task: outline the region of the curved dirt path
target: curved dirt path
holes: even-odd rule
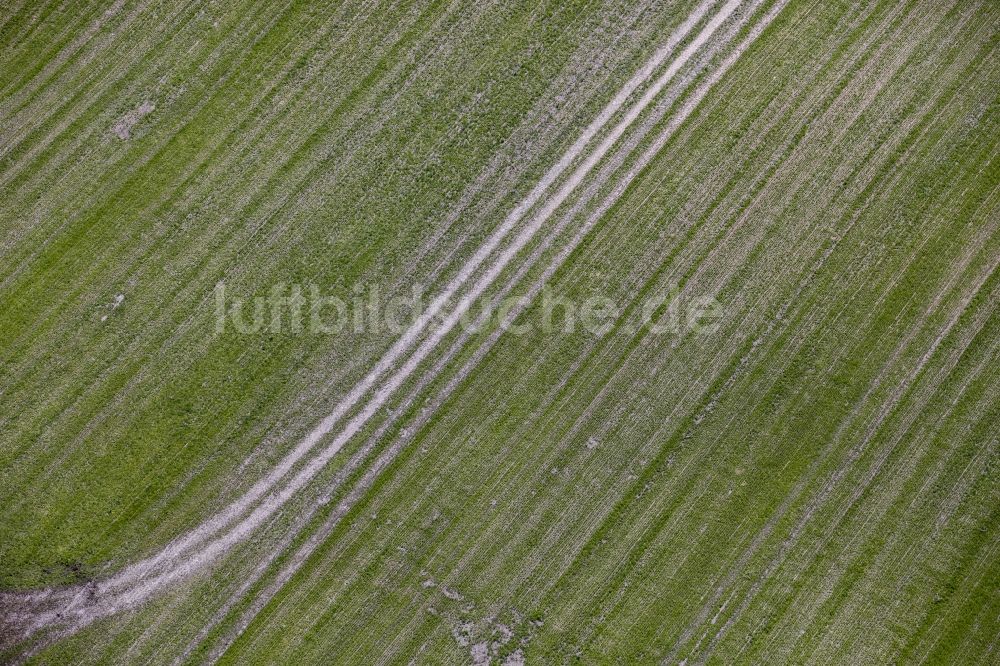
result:
[[[715,2],[709,0],[700,4],[650,60],[626,83],[529,194],[510,214],[440,293],[427,313],[411,326],[373,368],[309,434],[285,458],[245,494],[194,530],[170,543],[155,555],[133,564],[105,580],[74,587],[2,595],[0,602],[14,610],[6,614],[3,640],[18,643],[45,629],[57,629],[59,634],[71,633],[100,618],[137,606],[171,584],[211,564],[256,531],[324,468],[333,456],[367,424],[371,418],[427,358],[460,321],[460,313],[453,313],[435,328],[431,325],[446,304],[461,294],[472,301],[490,288],[514,258],[529,244],[555,211],[567,201],[664,89],[743,4],[740,0],[730,0],[703,24]],[[701,30],[650,84],[650,80],[690,33],[701,24]],[[700,95],[685,103],[685,118],[700,101]],[[624,184],[615,188],[612,200],[620,195],[636,172],[631,172]],[[344,420],[350,418],[324,447],[316,449]],[[713,84],[732,63],[732,58],[709,79]],[[627,104],[647,84],[642,96]],[[513,239],[507,238],[520,227]]]

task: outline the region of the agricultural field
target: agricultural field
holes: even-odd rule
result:
[[[1000,129],[1000,5],[994,0],[340,0],[10,0],[0,7],[0,664],[1000,664]]]

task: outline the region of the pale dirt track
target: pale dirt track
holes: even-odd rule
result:
[[[418,368],[460,321],[457,313],[447,318],[441,326],[430,332],[429,325],[437,312],[433,309],[412,326],[318,426],[246,494],[194,530],[171,543],[154,556],[130,565],[110,578],[86,586],[6,596],[4,602],[19,608],[11,618],[23,639],[43,630],[54,629],[61,635],[80,629],[97,619],[139,605],[164,588],[209,565],[251,535],[328,464],[331,458],[366,425],[370,418]],[[664,46],[629,80],[529,194],[469,260],[435,300],[440,305],[459,296],[475,299],[486,291],[562,205],[584,183],[593,170],[674,78],[744,3],[731,0],[721,7],[650,85],[650,80],[693,29],[699,26],[717,3],[708,1],[696,8]],[[619,184],[576,237],[576,243],[625,190],[633,177],[655,156],[672,133],[696,107],[709,90],[779,12],[783,2],[775,7],[681,107],[668,127]],[[330,442],[317,451],[316,447],[349,415],[350,419]],[[653,125],[647,122],[639,135],[630,138],[634,146]],[[750,4],[742,21],[748,20],[760,2]],[[477,273],[491,256],[493,261],[478,278]],[[351,416],[353,409],[371,393],[359,411]],[[641,89],[642,95],[626,107],[626,103]],[[508,242],[508,236],[526,220],[514,238]],[[462,291],[477,276],[470,290]],[[601,173],[606,181],[611,169]],[[615,119],[612,130],[603,131]],[[561,254],[564,260],[572,247]]]

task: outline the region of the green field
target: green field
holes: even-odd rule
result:
[[[994,664],[1000,661],[1000,117],[1000,6],[992,0],[784,0],[245,2],[12,0],[0,10],[0,663],[171,663]],[[514,302],[510,320],[491,319],[479,332],[453,322],[349,325],[335,333],[291,327],[292,305],[253,332],[219,319],[219,294],[249,302],[297,288],[352,305],[410,295],[417,284],[427,295]],[[702,310],[713,325],[656,331],[642,321]],[[611,306],[601,331],[582,325],[579,304],[600,297]]]

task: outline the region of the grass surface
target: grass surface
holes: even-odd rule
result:
[[[39,663],[270,662],[564,663],[992,663],[997,657],[1000,616],[1000,438],[1000,220],[998,7],[987,1],[791,2],[673,130],[669,123],[750,27],[717,36],[662,93],[664,118],[649,109],[625,136],[637,149],[607,156],[497,279],[488,294],[523,294],[542,281],[564,298],[610,297],[621,308],[608,333],[448,336],[303,491],[233,550],[142,604],[36,646]],[[17,3],[0,14],[0,584],[15,591],[99,581],[187,532],[251,487],[361,379],[397,338],[387,330],[321,335],[215,333],[214,288],[223,281],[234,296],[264,295],[275,283],[313,284],[349,300],[361,284],[404,295],[417,282],[438,293],[628,79],[695,9],[695,2],[557,2],[553,3],[120,3]],[[724,312],[713,332],[654,335],[633,328],[645,303],[677,288],[687,297],[715,296]],[[148,100],[155,107],[120,138],[111,128]],[[665,131],[673,131],[648,165],[636,157]],[[536,297],[521,316],[536,321],[544,306]]]

